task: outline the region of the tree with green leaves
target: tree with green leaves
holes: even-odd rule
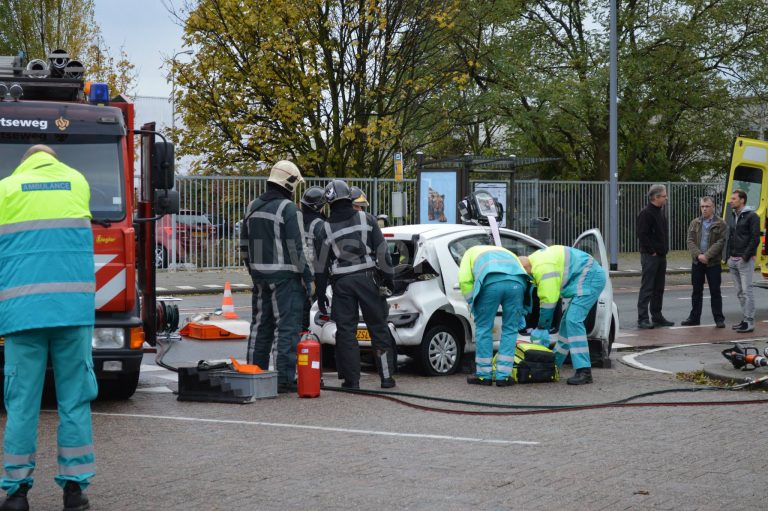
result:
[[[51,50],[64,49],[70,56],[77,57],[84,55],[87,47],[94,34],[94,0],[0,0],[0,54],[15,55],[22,50],[27,60],[38,59],[46,59]]]
[[[285,157],[293,158],[309,175],[382,176],[392,171],[392,157],[414,133],[423,133],[415,148],[441,139],[447,133],[444,121],[436,125],[434,101],[463,76],[443,53],[448,29],[460,14],[458,0],[278,0],[256,4],[239,0],[202,0],[188,5],[185,15],[178,15],[184,24],[186,46],[195,47],[195,58],[189,64],[171,62],[179,88],[176,99],[185,125],[177,134],[181,143],[179,153],[197,157],[197,171],[255,173],[266,163]]]
[[[759,65],[768,56],[768,4],[763,0],[618,0],[619,151],[619,179],[628,180],[698,179],[724,169],[734,131],[740,128],[746,95],[751,103],[765,103],[766,78]],[[549,168],[548,177],[608,180],[608,1],[528,0],[521,17],[509,20],[502,52],[482,62],[498,95],[499,115],[506,119],[508,144],[519,153],[561,157],[561,164]]]

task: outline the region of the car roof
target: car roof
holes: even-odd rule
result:
[[[459,224],[412,224],[408,225],[387,227],[382,229],[382,233],[391,235],[396,239],[409,239],[418,236],[425,240],[463,233],[467,234],[487,232],[489,228],[484,226]],[[501,232],[508,233],[529,241],[533,244],[542,247],[546,247],[545,244],[528,235],[521,232],[510,229],[500,228]]]

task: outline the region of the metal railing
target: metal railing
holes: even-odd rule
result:
[[[218,269],[238,266],[239,252],[239,221],[244,215],[248,204],[266,190],[266,177],[238,177],[176,176],[176,187],[180,194],[182,213],[205,215],[215,229],[203,229],[193,232],[181,224],[186,216],[180,215],[175,220],[181,234],[176,234],[178,266],[169,258],[171,268],[202,269]],[[558,244],[570,244],[585,230],[597,227],[607,237],[609,222],[609,184],[605,182],[515,180],[512,192],[512,228],[529,233],[535,220],[545,216],[551,220],[552,242]],[[669,250],[685,250],[687,226],[699,213],[699,197],[710,194],[715,198],[717,211],[723,211],[723,183],[669,183],[664,183],[668,189],[669,200],[666,212],[669,222]],[[635,252],[639,249],[635,231],[636,215],[647,203],[647,192],[652,183],[626,182],[619,184],[619,252]],[[367,195],[372,215],[389,214],[391,221],[392,193],[399,188],[394,179],[350,178],[345,181],[351,186],[359,186]],[[415,223],[417,216],[416,179],[406,179],[398,186],[408,195],[403,223]],[[333,178],[308,178],[296,193],[297,200],[308,186],[324,186]]]

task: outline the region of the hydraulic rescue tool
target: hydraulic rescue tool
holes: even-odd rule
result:
[[[768,347],[764,356],[760,355],[759,350],[754,347],[745,347],[736,342],[733,347],[723,350],[722,353],[725,358],[730,361],[735,369],[749,370],[753,370],[759,367],[768,366]]]

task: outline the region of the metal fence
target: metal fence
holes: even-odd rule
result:
[[[212,269],[238,266],[239,248],[239,220],[243,217],[248,204],[266,189],[266,177],[218,177],[176,176],[176,188],[180,192],[182,213],[205,215],[216,229],[193,238],[176,236],[179,265],[170,266],[190,269]],[[551,219],[552,242],[559,244],[571,244],[581,232],[597,226],[607,239],[609,224],[609,183],[603,182],[516,180],[512,192],[512,228],[529,233],[536,219],[544,217]],[[690,220],[699,214],[698,200],[703,194],[715,197],[717,211],[722,211],[724,183],[678,183],[668,182],[667,186],[669,199],[666,213],[669,220],[669,244],[671,250],[686,250],[686,231]],[[637,213],[647,204],[647,191],[652,183],[625,182],[619,184],[619,252],[637,252],[638,245],[634,230]],[[358,186],[367,194],[372,215],[391,214],[393,193],[399,185],[393,179],[351,178],[346,180],[350,186]],[[415,223],[418,213],[416,206],[416,179],[404,180],[400,186],[408,196],[403,223]],[[324,186],[332,178],[309,178],[295,196],[299,197],[307,186]],[[183,232],[180,215],[175,222]]]

